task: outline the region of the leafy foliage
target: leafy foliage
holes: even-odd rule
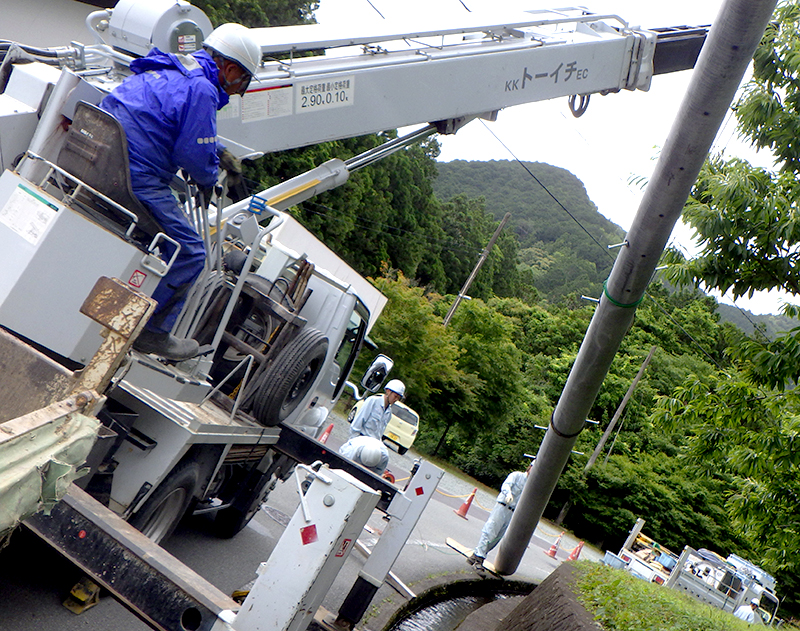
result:
[[[585,477],[578,467],[569,468],[560,482],[561,493],[555,496],[556,501],[568,491],[571,502],[582,509],[576,513],[571,510],[569,522],[570,527],[581,532],[593,532],[596,540],[613,550],[620,548],[636,517],[646,516],[646,532],[663,544],[679,552],[687,543],[686,534],[691,533],[691,545],[724,551],[747,550],[747,545],[731,529],[725,509],[724,496],[729,487],[729,481],[703,478],[697,480],[686,476],[685,468],[679,460],[664,453],[649,454],[641,452],[630,457],[613,454],[606,465],[596,466]]]
[[[796,202],[800,188],[795,175],[786,172],[772,173],[735,158],[726,160],[718,156],[706,161],[683,215],[702,238],[702,249],[700,255],[672,272],[673,279],[684,284],[696,279],[707,287],[719,289],[723,293],[729,290],[736,297],[782,285],[792,294],[800,293],[799,254],[795,245],[800,238],[800,223]]]
[[[426,427],[444,422],[442,406],[436,404],[435,400],[443,396],[472,412],[478,404],[473,388],[476,381],[459,368],[459,360],[464,351],[457,345],[453,330],[442,327],[440,318],[434,311],[431,299],[424,295],[422,288],[414,286],[398,271],[394,278],[384,277],[373,280],[377,287],[388,299],[388,304],[372,331],[371,335],[382,351],[396,358],[402,358],[402,363],[395,375],[405,381],[409,395],[408,402],[426,418]]]
[[[797,497],[800,474],[797,383],[800,376],[800,329],[796,328],[772,340],[762,335],[745,338],[726,350],[729,368],[705,375],[692,375],[669,396],[663,397],[653,418],[660,426],[684,432],[686,464],[710,479],[729,478],[735,483],[726,505],[736,531],[755,549],[769,571],[777,575],[787,595],[787,606],[797,608],[800,564],[793,552],[800,548],[800,514]],[[684,215],[698,234],[702,248],[700,256],[688,261],[672,253],[671,279],[731,292],[737,297],[757,290],[781,288],[794,297],[800,295],[797,257],[800,238],[800,221],[797,206],[800,159],[796,140],[800,118],[799,49],[800,5],[796,2],[782,2],[755,55],[753,79],[735,108],[740,130],[756,147],[769,148],[775,157],[775,170],[758,169],[743,161],[718,156],[706,161]],[[784,313],[797,316],[797,307],[787,306]]]
[[[313,22],[313,13],[318,7],[318,2],[303,0],[299,1],[295,0],[194,0],[192,4],[203,10],[208,16],[214,26],[218,26],[224,23],[233,22],[242,24],[249,27],[284,26]]]

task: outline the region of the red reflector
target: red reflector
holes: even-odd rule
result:
[[[417,496],[424,494],[424,489],[421,487],[417,487],[415,490],[416,495],[419,495]]]
[[[665,581],[661,576],[656,575],[654,579],[654,582],[660,585],[662,585],[666,582]]]
[[[80,530],[78,533],[78,537],[79,539],[83,539],[87,536],[87,532],[84,530]]]
[[[303,545],[306,545],[318,541],[318,536],[316,527],[313,523],[312,525],[301,528],[300,532]]]

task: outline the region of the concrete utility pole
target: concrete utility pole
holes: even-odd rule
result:
[[[621,342],[633,320],[635,312],[702,165],[776,5],[776,0],[727,0],[721,8],[699,57],[688,89],[627,238],[627,245],[621,249],[569,376],[506,534],[500,545],[495,565],[499,573],[509,575],[515,572],[536,526],[539,521]]]
[[[607,441],[633,393],[635,390],[656,350],[657,346],[654,345],[645,359],[609,424],[584,468],[584,475],[591,469],[602,451]]]
[[[506,213],[504,217],[492,236],[471,273],[460,291],[456,299],[443,320],[443,326],[447,326],[460,303],[467,294],[468,290],[488,256],[508,220],[510,219],[511,213]]]

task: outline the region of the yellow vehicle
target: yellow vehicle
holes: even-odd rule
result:
[[[401,402],[397,402],[392,405],[392,416],[384,431],[383,440],[394,444],[397,448],[398,453],[404,455],[412,445],[418,432],[419,416],[413,409]],[[348,422],[352,423],[356,415],[363,404],[365,400],[361,400],[356,403],[350,411],[347,418]]]

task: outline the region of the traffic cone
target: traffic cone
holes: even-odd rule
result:
[[[581,540],[578,545],[571,551],[567,560],[570,561],[574,561],[578,560],[584,544]]]
[[[331,423],[322,434],[319,439],[319,442],[325,444],[333,429],[334,425],[335,424]]]
[[[556,541],[551,545],[550,550],[544,553],[552,558],[556,558],[560,543],[562,537],[564,533],[562,532],[558,537]]]
[[[474,488],[472,492],[469,496],[465,502],[463,502],[459,509],[453,511],[461,518],[467,520],[467,513],[476,494],[478,488]]]

